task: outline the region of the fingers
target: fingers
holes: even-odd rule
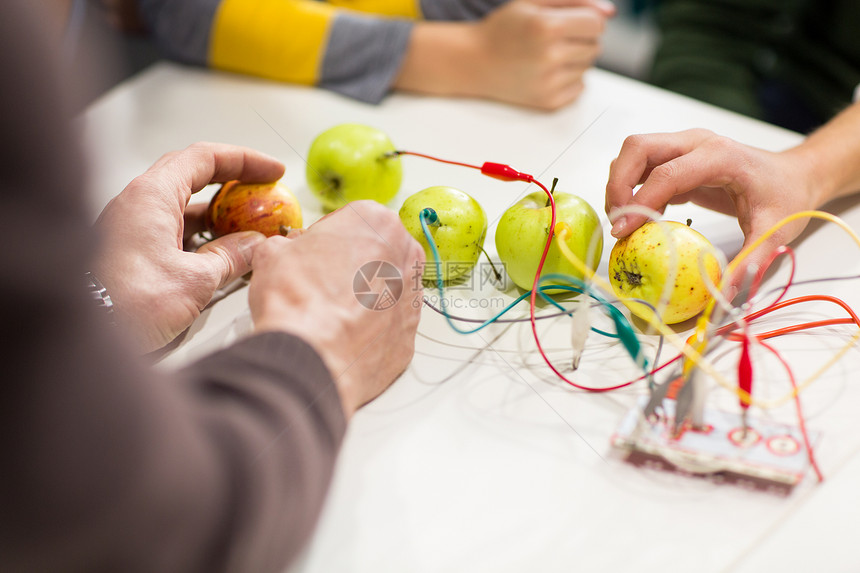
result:
[[[711,133],[704,130],[690,130],[676,133],[663,133],[644,135],[634,135],[626,138],[617,158],[612,162],[606,192],[607,214],[611,209],[626,205],[632,196],[634,187],[644,181],[644,177],[656,166],[664,163],[689,152]]]
[[[727,277],[723,291],[730,302],[743,286],[750,286],[745,283],[748,276],[754,276],[768,261],[774,251],[786,243],[786,238],[783,233],[777,232],[772,235],[754,250],[742,259],[737,259],[737,265],[731,276]],[[758,233],[751,233],[746,236],[741,251],[742,253],[762,235]]]
[[[162,157],[147,171],[148,175],[158,174],[162,178],[167,175],[173,176],[183,183],[190,193],[194,193],[213,182],[223,182],[235,179],[253,183],[273,181],[282,178],[285,167],[281,162],[263,153],[247,148],[225,144],[203,142],[194,144],[181,151],[171,152]]]
[[[737,208],[730,194],[721,188],[709,187],[693,189],[689,192],[676,195],[669,200],[669,204],[680,204],[691,202],[695,204],[717,212],[732,216],[738,216]]]
[[[306,228],[290,228],[285,236],[289,239],[294,239],[299,237],[309,230]]]
[[[580,76],[585,70],[591,66],[600,54],[601,48],[600,43],[591,43],[571,42],[565,41],[552,47],[549,57],[550,61],[558,65],[573,68],[582,68],[578,70]]]
[[[544,66],[546,70],[534,84],[532,92],[524,103],[533,107],[544,110],[555,110],[570,104],[580,96],[584,88],[583,78],[584,74],[593,63],[599,52],[599,46],[595,44],[578,44],[565,41],[553,47],[551,53],[546,58]]]
[[[738,267],[727,282],[734,286],[740,286],[749,272],[763,268],[773,254],[779,247],[786,245],[799,236],[809,223],[810,218],[800,218],[775,228],[777,224],[790,214],[803,210],[804,206],[795,206],[786,204],[789,198],[785,197],[783,202],[770,208],[740,209],[739,223],[745,235],[745,239],[741,253],[760,239],[763,235],[771,233],[757,248],[742,259],[737,260]],[[785,187],[779,186],[779,192],[790,196],[790,191],[786,193]]]
[[[195,235],[206,230],[205,218],[208,204],[204,203],[196,203],[187,205],[184,214],[183,242],[185,242]]]
[[[689,130],[685,132],[630,136],[625,140],[618,157],[612,162],[606,189],[606,212],[612,219],[614,211],[631,203],[642,205],[659,211],[663,209],[673,195],[689,191],[703,184],[696,164],[687,159],[681,161],[704,141],[715,135],[706,130]],[[627,235],[641,225],[647,218],[643,215],[631,213],[614,222],[612,234],[619,238]],[[644,184],[634,198],[634,189],[640,182]]]
[[[564,7],[562,8],[549,8],[544,12],[543,27],[542,32],[552,39],[580,42],[589,42],[596,43],[602,35],[605,29],[606,18],[599,12],[589,8],[577,7]]]
[[[251,231],[226,235],[206,243],[197,250],[194,256],[204,256],[209,264],[213,280],[219,288],[239,278],[252,270],[252,263],[255,248],[267,239],[263,234]]]

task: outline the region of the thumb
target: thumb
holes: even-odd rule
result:
[[[726,295],[730,302],[742,287],[748,289],[753,286],[753,281],[758,273],[762,272],[763,267],[767,264],[772,253],[784,243],[780,233],[775,233],[742,259],[737,258],[732,262],[738,264],[727,282]],[[759,238],[751,234],[745,238],[741,253]]]
[[[206,257],[218,283],[219,288],[241,277],[250,271],[254,248],[266,239],[264,234],[254,231],[231,233],[208,242],[199,248],[195,253]]]

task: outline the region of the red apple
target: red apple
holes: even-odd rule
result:
[[[289,228],[302,228],[302,213],[300,204],[288,187],[280,182],[274,182],[255,184],[246,184],[235,180],[224,183],[210,201],[206,215],[206,227],[216,237],[239,231],[257,231],[269,236],[280,234],[282,226]]]

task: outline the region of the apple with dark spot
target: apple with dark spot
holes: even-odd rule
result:
[[[285,184],[279,182],[257,183],[244,183],[234,180],[223,184],[210,201],[205,219],[207,229],[216,237],[239,231],[257,231],[267,236],[284,234],[284,229],[301,228],[303,223],[301,205],[295,196]]]

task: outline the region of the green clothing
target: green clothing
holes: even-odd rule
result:
[[[850,0],[661,0],[657,14],[661,36],[652,71],[652,83],[748,115],[782,124],[803,131],[825,122],[851,102],[854,91],[860,82],[860,1]]]

